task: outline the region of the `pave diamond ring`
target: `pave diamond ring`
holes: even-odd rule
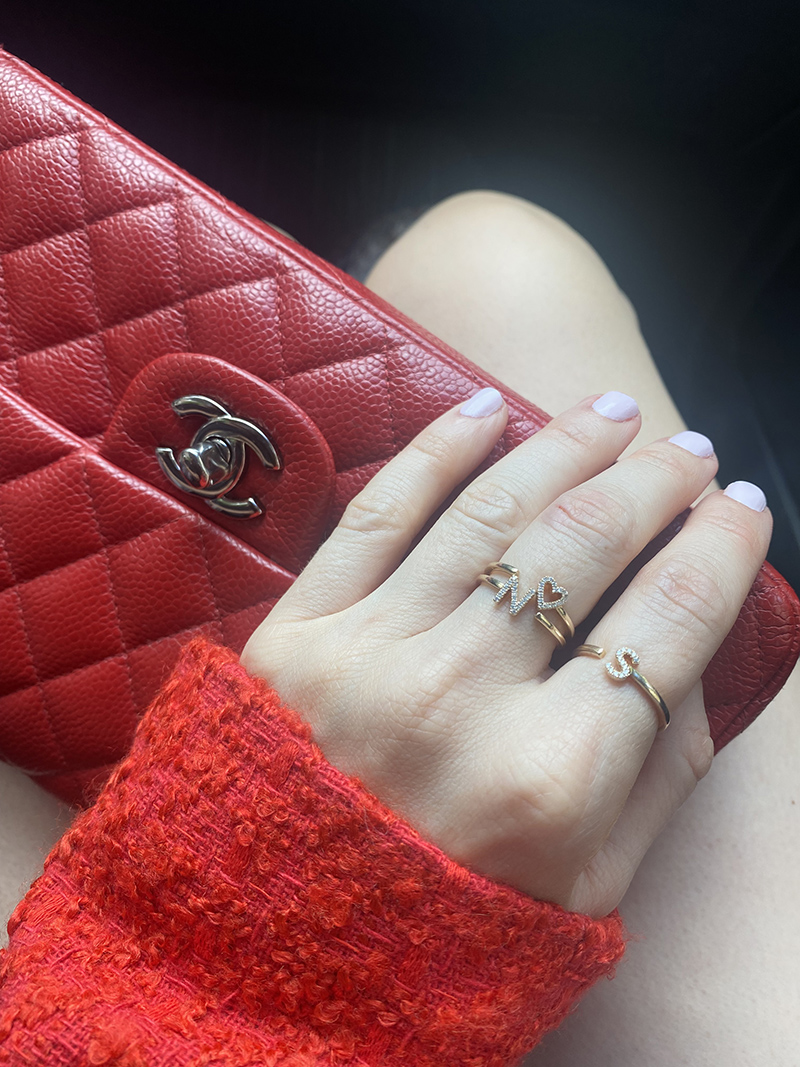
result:
[[[616,667],[612,661],[608,661],[603,665],[610,676],[618,680],[625,680],[629,678],[637,684],[654,704],[658,713],[659,721],[659,730],[664,730],[669,725],[670,713],[664,700],[656,688],[636,669],[639,663],[639,656],[633,649],[627,646],[621,646],[615,651]],[[573,655],[589,655],[596,658],[602,658],[605,654],[605,650],[599,646],[588,644],[579,645]]]
[[[479,576],[479,580],[495,589],[494,602],[499,603],[506,595],[510,596],[509,611],[514,617],[535,597],[537,610],[534,617],[557,641],[560,646],[564,646],[567,640],[574,636],[575,631],[573,623],[564,606],[569,594],[565,588],[559,585],[553,577],[549,576],[542,577],[537,584],[521,595],[519,589],[519,573],[518,569],[504,562],[493,562]],[[564,632],[545,616],[545,612],[555,611],[563,621],[565,627]],[[495,571],[502,571],[502,577],[495,575]]]

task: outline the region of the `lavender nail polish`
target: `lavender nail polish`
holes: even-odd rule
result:
[[[714,454],[714,447],[712,442],[705,435],[692,431],[687,430],[679,433],[669,438],[669,442],[674,444],[695,455],[701,458],[708,458]]]
[[[503,397],[496,388],[488,387],[480,390],[465,402],[459,410],[462,415],[473,417],[485,417],[498,411],[503,406]]]
[[[639,414],[639,406],[633,398],[621,392],[615,391],[609,391],[595,401],[592,405],[593,410],[605,417],[617,422],[627,421]]]
[[[724,495],[743,504],[754,511],[763,512],[767,505],[766,497],[763,491],[755,484],[745,481],[737,481],[731,483],[725,488]]]

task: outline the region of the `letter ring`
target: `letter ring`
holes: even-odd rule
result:
[[[639,655],[630,647],[622,646],[616,650],[615,656],[620,669],[615,668],[612,662],[606,662],[604,666],[611,677],[621,680],[631,679],[637,684],[654,704],[658,713],[659,722],[658,731],[666,729],[670,721],[670,714],[666,704],[658,690],[636,669],[639,662]],[[581,644],[575,651],[573,656],[584,655],[590,655],[596,658],[602,658],[605,654],[605,650],[599,646],[588,644]]]
[[[557,641],[562,648],[575,632],[574,625],[564,606],[568,596],[568,591],[557,583],[553,577],[545,576],[522,596],[519,595],[519,573],[518,569],[504,562],[493,562],[479,576],[479,580],[495,589],[494,603],[499,603],[506,595],[510,593],[510,614],[515,617],[535,596],[537,608],[535,618]],[[546,617],[544,612],[555,610],[565,624],[565,633]],[[555,599],[545,599],[545,589],[549,586],[551,598],[555,594]],[[502,571],[506,577],[501,578],[491,572]]]

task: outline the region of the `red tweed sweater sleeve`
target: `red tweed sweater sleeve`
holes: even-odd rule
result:
[[[575,1000],[596,978],[610,973],[623,951],[623,932],[618,916],[596,921],[496,884],[450,861],[362,787],[329,764],[311,740],[309,727],[228,651],[196,639],[184,652],[176,670],[142,720],[131,753],[115,772],[94,806],[82,815],[49,856],[43,874],[13,914],[0,972],[0,1063],[15,1065],[149,1067],[353,1065],[367,1067],[498,1067],[515,1061],[561,1020]]]

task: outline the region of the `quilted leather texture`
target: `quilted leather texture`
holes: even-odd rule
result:
[[[255,522],[211,512],[203,500],[173,489],[187,505],[246,541],[263,554],[297,574],[326,534],[336,489],[336,470],[331,450],[315,423],[281,392],[252,375],[212,357],[194,354],[169,354],[156,359],[137,375],[125,394],[100,445],[100,453],[111,462],[154,485],[166,485],[156,457],[156,447],[167,445],[176,452],[185,444],[193,427],[185,425],[191,420],[177,416],[169,405],[174,397],[198,393],[217,398],[239,416],[259,426],[280,428],[276,440],[281,461],[281,470],[268,470],[256,462],[249,462],[234,495],[238,498],[254,497],[264,508],[264,515]],[[197,426],[203,426],[204,418],[196,416]]]
[[[86,803],[130,743],[135,723],[186,639],[200,630],[238,650],[366,481],[432,418],[492,379],[351,279],[224,200],[8,53],[0,51],[0,401],[3,413],[0,479],[0,753],[63,798]],[[168,403],[185,392],[204,392],[267,429],[284,464],[279,472],[250,465],[236,495],[253,495],[267,504],[259,519],[230,520],[170,484],[154,459],[155,446],[186,447],[196,427],[172,413]],[[800,605],[784,581],[765,568],[734,632],[705,675],[708,711],[719,745],[753,719],[784,682],[800,650]],[[548,416],[506,389],[511,421],[494,459],[542,426]]]
[[[0,513],[3,517],[0,547],[0,751],[7,760],[40,777],[59,795],[72,795],[96,778],[98,767],[107,773],[129,747],[136,722],[171,668],[182,644],[193,634],[204,633],[220,643],[239,649],[293,579],[293,575],[171,497],[104,460],[93,446],[46,419],[33,407],[0,386],[0,418],[5,446],[0,464]]]

